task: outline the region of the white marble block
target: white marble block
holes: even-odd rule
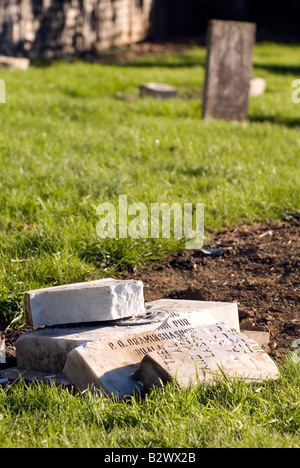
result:
[[[85,283],[81,283],[30,291],[25,294],[25,310],[27,323],[33,327],[80,323],[106,321],[116,320],[134,316],[139,316],[145,314],[144,298],[143,293],[143,285],[142,281],[122,280],[105,279]]]

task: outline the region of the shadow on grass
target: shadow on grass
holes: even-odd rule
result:
[[[138,55],[134,58],[128,57],[126,55],[126,51],[105,51],[103,52],[99,52],[62,58],[41,58],[32,60],[31,65],[37,68],[47,68],[59,63],[73,63],[78,62],[111,66],[146,68],[162,67],[167,68],[172,68],[205,67],[206,63],[206,57],[193,56],[192,54],[182,52],[178,53],[167,52],[160,55],[155,54],[144,57],[142,55]]]
[[[291,118],[287,117],[283,117],[276,115],[254,115],[249,117],[249,121],[252,123],[270,123],[276,125],[285,126],[291,128],[296,128],[300,126],[300,116],[299,118],[293,117]]]
[[[286,75],[300,75],[300,66],[298,65],[287,65],[267,64],[258,64],[254,63],[253,65],[255,69],[259,69],[267,71],[275,74]]]

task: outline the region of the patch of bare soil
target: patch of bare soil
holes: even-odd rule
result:
[[[144,293],[146,302],[164,298],[172,298],[207,301],[236,302],[238,306],[241,325],[241,329],[270,331],[270,354],[278,360],[288,351],[292,351],[292,342],[300,337],[300,318],[299,303],[300,281],[300,220],[294,220],[290,222],[276,222],[268,224],[241,225],[217,233],[210,236],[205,247],[214,250],[222,250],[213,254],[207,254],[201,251],[188,250],[172,253],[163,261],[149,265],[143,269],[123,276],[128,279],[141,279],[144,284]],[[28,325],[18,329],[6,331],[5,336],[7,352],[7,367],[15,366],[15,341],[22,333],[32,330]],[[0,323],[0,334],[4,334],[4,326]]]
[[[238,306],[241,326],[245,330],[264,330],[270,332],[270,353],[279,359],[287,350],[291,351],[293,341],[300,338],[300,318],[299,303],[300,281],[300,220],[294,220],[290,222],[276,222],[268,224],[242,225],[228,229],[210,236],[206,245],[209,249],[222,251],[210,255],[203,252],[186,250],[172,254],[164,261],[144,270],[140,270],[129,277],[143,280],[146,302],[164,298],[172,298],[207,301],[236,302]]]

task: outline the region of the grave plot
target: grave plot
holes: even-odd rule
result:
[[[142,281],[108,279],[94,282],[70,285],[28,292],[25,300],[27,321],[42,324],[43,328],[22,335],[16,343],[18,368],[5,370],[0,376],[3,382],[14,380],[20,375],[29,380],[55,381],[66,385],[70,384],[81,390],[96,389],[108,396],[124,397],[147,391],[160,380],[164,382],[174,378],[180,372],[179,384],[195,381],[195,365],[201,379],[207,381],[206,375],[220,368],[226,373],[247,379],[278,378],[277,367],[269,357],[254,341],[240,333],[237,304],[231,303],[179,300],[159,300],[144,304]]]

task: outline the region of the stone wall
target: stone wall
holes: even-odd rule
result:
[[[49,57],[71,55],[88,51],[96,48],[103,49],[115,46],[133,43],[145,38],[148,33],[150,14],[153,0],[1,0],[0,7],[0,54],[7,54],[14,55],[26,52],[32,58],[43,56]]]

